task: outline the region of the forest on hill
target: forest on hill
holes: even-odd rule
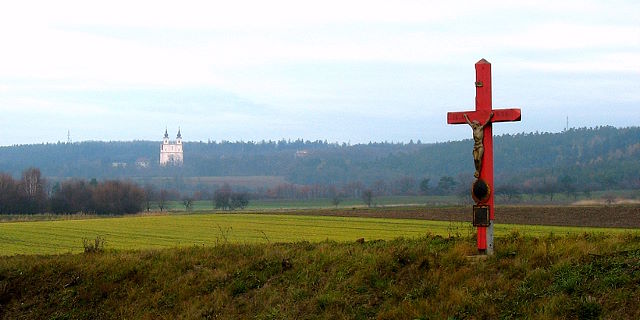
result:
[[[195,185],[183,181],[198,181],[199,187],[206,187],[206,177],[277,177],[272,184],[288,184],[296,186],[326,185],[335,186],[356,185],[383,193],[414,193],[440,187],[442,179],[453,179],[454,184],[465,185],[473,178],[472,139],[428,144],[419,142],[401,143],[377,142],[351,145],[298,139],[293,141],[230,142],[226,141],[184,142],[184,165],[180,167],[160,167],[158,161],[160,141],[99,142],[95,141],[69,143],[20,145],[0,147],[0,171],[16,177],[29,167],[36,167],[51,181],[63,181],[71,178],[86,179],[128,179],[138,182],[155,184],[161,187],[180,189],[199,188]],[[518,185],[521,189],[532,188],[542,189],[560,185],[577,191],[615,189],[640,189],[640,127],[617,128],[607,127],[577,128],[557,133],[524,133],[494,137],[495,169],[496,179],[504,185]],[[262,186],[254,184],[242,186],[252,191],[261,188],[274,188],[267,182]]]

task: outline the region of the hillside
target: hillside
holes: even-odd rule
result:
[[[157,164],[160,143],[152,141],[62,143],[0,147],[0,172],[6,172],[18,177],[24,169],[32,166],[40,168],[44,175],[54,180],[73,177],[86,179],[127,178],[148,182],[163,178],[165,183],[191,177],[251,176],[274,177],[272,181],[311,185],[316,184],[340,185],[357,182],[367,185],[402,183],[402,179],[410,179],[414,185],[423,178],[429,178],[433,187],[441,176],[470,176],[473,170],[471,140],[455,141],[431,144],[407,143],[332,144],[325,141],[283,141],[253,142],[185,142],[185,165],[181,168],[161,168]],[[640,188],[640,127],[621,128],[599,127],[572,129],[559,133],[525,133],[495,137],[495,168],[500,180],[521,184],[551,177],[570,176],[574,184],[592,189],[625,188]],[[136,166],[139,161],[148,161],[149,167]]]
[[[0,259],[0,319],[137,319],[142,318],[165,319],[427,319],[518,319],[527,318],[600,319],[639,319],[640,315],[640,239],[637,235],[610,236],[587,234],[565,238],[551,235],[539,238],[527,238],[514,233],[498,240],[496,255],[485,260],[467,258],[475,251],[472,239],[429,236],[415,240],[372,241],[341,243],[334,242],[249,245],[234,244],[153,251],[109,251],[101,253],[46,256],[17,256]]]

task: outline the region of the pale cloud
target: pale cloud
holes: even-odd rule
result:
[[[600,74],[613,72],[618,73],[628,73],[638,75],[640,72],[640,53],[634,53],[619,52],[621,53],[599,54],[587,57],[573,57],[569,58],[563,57],[554,61],[515,61],[509,62],[509,66],[515,69],[534,70],[538,72],[546,71],[551,72],[571,73],[592,74],[596,73]]]
[[[101,105],[94,105],[84,102],[78,102],[58,101],[48,98],[21,97],[17,98],[0,98],[0,112],[7,118],[13,120],[35,116],[40,117],[45,117],[52,116],[69,119],[80,116],[84,114],[90,114],[93,116],[98,117],[113,113],[113,111]]]
[[[124,136],[145,137],[152,124],[136,129],[131,122],[117,120],[123,113],[157,123],[173,117],[192,126],[216,125],[215,134],[231,133],[242,139],[270,134],[321,137],[323,125],[333,128],[332,135],[340,141],[356,136],[366,141],[370,125],[350,125],[342,131],[330,119],[340,116],[346,124],[359,122],[364,113],[371,126],[389,127],[389,140],[409,138],[420,122],[405,126],[400,124],[410,118],[427,117],[430,126],[443,135],[440,116],[450,105],[471,106],[473,99],[473,63],[483,57],[495,64],[496,91],[495,97],[528,105],[597,105],[624,102],[626,108],[640,102],[632,83],[637,80],[640,67],[640,27],[637,22],[640,2],[628,1],[344,1],[238,1],[9,1],[0,12],[0,43],[4,44],[0,60],[0,110],[8,112],[19,106],[20,113],[77,115],[80,131],[85,130],[87,122],[103,121],[121,127]],[[383,130],[369,140],[386,140]],[[216,91],[216,95],[201,95],[197,90]],[[582,87],[590,89],[588,96],[581,98]],[[527,83],[542,83],[546,85],[527,88]],[[269,130],[256,129],[262,121]],[[12,138],[0,139],[0,144],[8,144]],[[215,117],[206,113],[209,107],[215,111]],[[531,122],[531,129],[545,124]],[[4,120],[0,126],[16,126]],[[220,104],[227,97],[239,97]],[[60,126],[74,126],[72,120]],[[193,130],[205,136],[206,130]],[[170,111],[181,103],[183,108]],[[107,131],[90,135],[112,134]]]
[[[549,23],[531,27],[523,32],[513,34],[501,40],[508,45],[533,50],[553,50],[576,49],[610,49],[618,47],[627,48],[636,48],[640,47],[640,26],[585,25],[576,23]]]
[[[226,75],[215,72],[271,64],[328,61],[357,61],[423,63],[446,63],[472,52],[499,52],[519,50],[606,49],[618,46],[638,48],[640,39],[640,26],[581,25],[581,21],[548,22],[523,24],[527,17],[502,17],[493,23],[491,13],[529,10],[555,12],[569,11],[594,15],[603,10],[616,10],[589,2],[553,4],[499,2],[456,1],[434,4],[419,1],[381,2],[372,1],[324,2],[276,1],[185,2],[180,4],[137,1],[94,3],[84,1],[17,3],[18,8],[5,8],[0,36],[8,49],[0,63],[0,68],[5,74],[49,78],[81,78],[85,81],[119,82],[156,85],[221,85]],[[146,42],[144,32],[138,39],[74,31],[93,27],[118,28],[120,34],[152,29],[157,42]],[[199,42],[179,46],[172,45],[173,38],[188,37],[190,33],[202,35]],[[490,36],[483,36],[481,30],[492,29]],[[516,26],[500,25],[507,22]]]

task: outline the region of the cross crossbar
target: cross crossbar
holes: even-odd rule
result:
[[[504,122],[521,121],[521,109],[512,108],[510,109],[480,110],[476,111],[456,112],[447,112],[447,124],[465,124],[466,122],[464,115],[465,113],[470,119],[475,120],[483,121],[493,112],[494,114],[490,121],[492,122]]]

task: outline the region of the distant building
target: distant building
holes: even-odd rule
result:
[[[295,157],[298,158],[303,158],[308,156],[309,154],[308,150],[298,150],[297,152],[296,150]]]
[[[114,168],[125,168],[127,167],[127,163],[125,162],[112,162],[111,166]]]
[[[148,158],[138,158],[135,163],[136,167],[141,168],[147,168],[150,166],[150,162]]]
[[[168,166],[166,165],[181,166],[183,163],[183,149],[181,133],[179,128],[177,135],[175,143],[172,143],[169,139],[167,129],[165,132],[163,142],[161,146],[160,153],[160,166]]]

